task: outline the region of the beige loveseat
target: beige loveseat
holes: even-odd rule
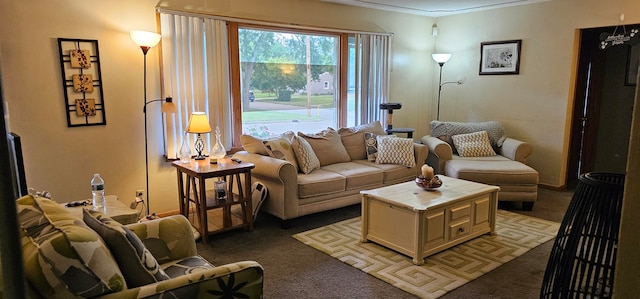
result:
[[[503,128],[500,123],[493,121],[473,123],[447,122],[431,121],[431,135],[424,136],[421,140],[430,150],[426,162],[433,167],[437,173],[452,177],[459,178],[499,186],[501,189],[498,196],[499,201],[518,201],[523,203],[523,209],[531,210],[537,198],[538,180],[538,172],[526,164],[527,158],[532,154],[532,144],[506,137]],[[460,154],[459,149],[464,150],[464,154]],[[458,141],[457,149],[454,139]],[[477,138],[482,138],[482,143]]]
[[[275,139],[263,140],[244,135],[242,140],[245,151],[235,153],[234,158],[255,164],[252,174],[252,179],[263,183],[268,189],[270,196],[262,206],[262,210],[282,220],[283,227],[289,226],[288,220],[301,216],[360,203],[361,199],[360,191],[412,180],[418,175],[427,155],[427,147],[421,144],[414,143],[412,139],[388,136],[378,121],[370,124],[336,130],[330,128],[314,134],[309,134],[288,132]],[[316,156],[320,165],[312,170],[308,169],[309,155]],[[311,146],[311,152],[301,151],[307,144]],[[365,146],[365,136],[370,138]],[[383,140],[379,145],[374,142]]]

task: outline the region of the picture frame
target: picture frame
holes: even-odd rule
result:
[[[517,40],[507,40],[499,41],[481,42],[480,57],[479,75],[502,75],[519,74],[521,49],[522,39]]]
[[[625,74],[625,86],[636,86],[636,82],[639,69],[640,65],[640,43],[635,45],[630,45],[629,48],[627,62],[627,66]]]
[[[61,78],[62,88],[64,92],[64,104],[66,111],[67,127],[75,127],[101,125],[106,125],[106,119],[104,98],[102,85],[101,66],[98,44],[98,40],[63,38],[58,38],[58,45],[61,73]]]

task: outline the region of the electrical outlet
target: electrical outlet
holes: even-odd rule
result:
[[[135,197],[138,198],[142,199],[143,197],[144,191],[142,190],[136,190],[136,192],[134,193],[136,193]]]

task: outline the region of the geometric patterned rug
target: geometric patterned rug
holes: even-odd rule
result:
[[[372,242],[360,243],[361,227],[360,217],[350,219],[315,229],[293,235],[295,239],[396,287],[422,298],[437,298],[496,268],[501,265],[552,239],[556,236],[560,223],[545,220],[502,210],[497,210],[496,235],[484,235],[428,257],[422,266],[413,265],[412,258]]]

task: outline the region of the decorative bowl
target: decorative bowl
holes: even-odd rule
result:
[[[437,175],[430,179],[426,179],[421,175],[417,177],[416,176],[415,182],[417,185],[425,190],[429,191],[433,191],[442,186],[442,182],[440,178]]]

